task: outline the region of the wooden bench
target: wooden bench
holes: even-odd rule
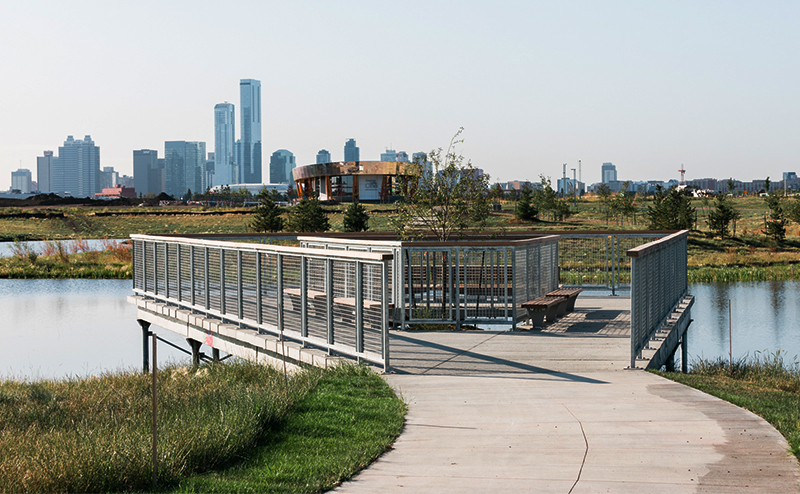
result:
[[[552,291],[546,294],[546,296],[551,297],[563,297],[566,299],[566,303],[564,313],[573,311],[577,297],[582,292],[582,288],[563,288],[556,290]]]
[[[556,320],[559,305],[564,301],[563,297],[551,297],[545,296],[522,303],[521,307],[526,310],[534,328],[543,326],[546,317],[547,322],[552,322]]]

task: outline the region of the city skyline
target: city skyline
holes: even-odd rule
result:
[[[314,163],[319,148],[334,150],[332,160],[341,160],[341,141],[357,139],[363,159],[375,159],[387,148],[424,151],[446,146],[458,127],[465,127],[460,152],[497,181],[536,180],[539,174],[559,178],[563,162],[571,168],[582,159],[584,183],[600,182],[600,164],[612,161],[623,179],[674,179],[683,165],[688,179],[731,176],[746,181],[800,169],[793,144],[798,133],[800,63],[795,48],[800,42],[793,20],[800,17],[800,4],[793,2],[674,2],[659,4],[613,1],[566,4],[538,2],[465,3],[455,10],[443,3],[414,4],[400,11],[380,4],[349,2],[328,5],[236,3],[223,10],[210,3],[124,4],[82,1],[5,4],[0,22],[5,77],[0,80],[0,110],[9,117],[0,122],[0,190],[9,189],[12,170],[37,168],[36,159],[70,135],[90,135],[103,147],[103,164],[131,176],[133,149],[161,149],[167,139],[214,143],[213,105],[235,97],[235,84],[245,77],[262,81],[262,156],[281,148],[293,151],[299,164]],[[413,27],[413,35],[388,35],[383,28],[388,17],[398,26]],[[384,73],[387,62],[393,67],[392,76],[374,85],[374,76]],[[329,25],[348,24],[348,31],[329,37]],[[67,54],[80,54],[92,63],[78,64]],[[224,61],[225,71],[206,69],[215,61]],[[60,77],[33,77],[44,69]],[[263,30],[264,19],[283,20]]]

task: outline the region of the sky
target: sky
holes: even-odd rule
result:
[[[377,160],[386,147],[413,153],[447,146],[459,127],[465,127],[458,152],[497,181],[538,180],[539,174],[559,179],[565,162],[570,176],[581,160],[583,182],[599,182],[602,162],[615,163],[619,180],[670,180],[684,165],[687,178],[781,179],[782,171],[800,171],[798,156],[800,133],[800,2],[796,1],[487,1],[252,1],[38,1],[0,2],[0,191],[10,188],[12,170],[28,167],[36,180],[36,157],[63,144],[67,136],[90,136],[100,148],[101,164],[131,176],[133,149],[155,149],[163,156],[165,140],[206,141],[208,151],[214,150],[213,105],[226,101],[235,103],[239,138],[239,79],[252,78],[262,82],[262,135],[265,178],[270,154],[279,148],[293,151],[298,165],[313,163],[318,149],[330,150],[333,160],[342,160],[345,140],[355,138],[363,160]]]

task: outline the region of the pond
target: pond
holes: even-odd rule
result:
[[[25,242],[0,242],[0,257],[9,257],[14,255],[14,250],[18,244],[42,255],[47,241],[27,241]],[[120,242],[124,240],[87,239],[81,241],[82,246],[89,250],[103,250],[108,242]],[[66,253],[72,253],[78,246],[78,241],[74,240],[58,240],[53,242],[63,243]]]

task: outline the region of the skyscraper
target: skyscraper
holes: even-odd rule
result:
[[[261,132],[261,86],[260,81],[252,79],[241,79],[240,84],[241,159],[238,163],[240,168],[239,173],[240,183],[262,183]]]
[[[391,149],[386,149],[386,152],[382,153],[381,152],[380,159],[382,161],[387,161],[392,162],[397,161],[397,153],[395,150]]]
[[[157,195],[164,191],[164,171],[163,162],[160,166],[159,163],[164,160],[159,160],[157,150],[142,149],[142,150],[133,150],[134,187],[137,194],[145,195],[149,193]]]
[[[206,142],[174,141],[166,141],[165,146],[165,192],[175,197],[183,197],[189,189],[193,192],[204,192],[207,187],[203,174],[206,158]]]
[[[239,183],[239,174],[236,163],[235,142],[235,124],[234,105],[226,102],[215,105],[215,137],[214,160],[214,172],[213,185],[225,185]]]
[[[29,169],[18,169],[17,171],[13,171],[11,175],[12,182],[11,189],[21,191],[19,192],[23,194],[27,194],[31,192],[32,184],[32,175]]]
[[[602,183],[607,184],[611,182],[617,181],[617,175],[616,166],[609,162],[607,163],[603,163],[601,169],[602,177]]]
[[[275,184],[289,184],[292,180],[292,171],[296,166],[294,154],[289,151],[284,149],[275,151],[271,156],[270,161],[270,183]]]
[[[67,192],[76,197],[93,197],[98,190],[98,178],[100,167],[100,160],[99,149],[87,134],[83,140],[76,140],[70,135],[64,143],[64,146],[59,147],[58,158],[53,160],[51,179],[51,190],[55,192]]]
[[[331,153],[324,149],[322,149],[317,153],[316,158],[316,162],[317,164],[324,163],[330,163],[331,161]]]
[[[53,155],[53,151],[44,151],[42,156],[37,158],[37,172],[38,190],[41,192],[47,193],[52,191],[51,182],[53,163],[55,159]]]
[[[344,162],[360,161],[360,154],[359,149],[356,145],[356,141],[351,138],[346,143],[344,147]]]

